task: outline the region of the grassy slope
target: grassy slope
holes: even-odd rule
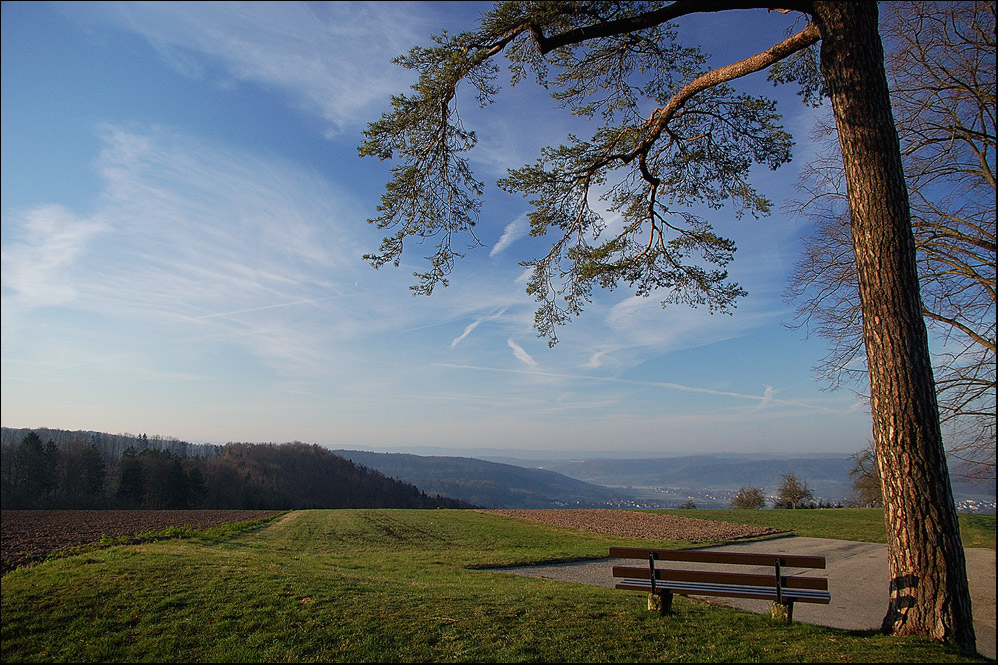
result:
[[[639,541],[555,528],[466,511],[339,510],[295,512],[254,532],[210,538],[170,540],[91,551],[11,573],[2,578],[2,661],[234,661],[442,662],[451,661],[673,662],[677,661],[930,662],[966,660],[932,641],[775,623],[767,617],[677,598],[675,615],[662,617],[644,610],[644,594],[504,574],[475,567],[605,555],[609,544],[635,544]]]

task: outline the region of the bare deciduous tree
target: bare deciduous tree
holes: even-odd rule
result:
[[[950,460],[963,476],[995,479],[995,215],[995,4],[990,1],[886,3],[881,25],[887,47],[887,69],[911,202],[911,217],[918,255],[923,314],[936,337],[935,380]],[[797,303],[797,325],[805,326],[830,341],[831,349],[818,370],[833,387],[846,380],[866,377],[861,311],[841,156],[833,153],[830,140],[825,154],[805,167],[801,188],[803,195],[792,207],[811,219],[815,225],[787,292]],[[834,136],[834,129],[826,124],[819,132]]]
[[[765,507],[766,499],[763,488],[755,487],[742,487],[732,499],[730,503],[732,508],[741,509],[760,509]]]
[[[813,491],[806,482],[797,478],[795,474],[792,473],[782,474],[782,481],[777,491],[775,503],[775,507],[788,509],[809,508],[814,506],[814,496]]]
[[[883,507],[882,483],[877,463],[876,452],[872,443],[866,448],[852,455],[851,458],[855,464],[849,475],[853,480],[853,493],[848,503],[857,507]]]

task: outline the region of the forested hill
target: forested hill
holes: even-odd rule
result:
[[[60,441],[39,435],[51,430],[4,430],[0,458],[0,493],[3,509],[75,509],[94,508],[191,509],[426,508],[470,508],[472,504],[439,496],[429,496],[414,485],[390,478],[378,471],[357,464],[316,445],[300,443],[268,444],[230,443],[226,445],[194,448],[201,456],[175,452],[178,441],[161,448],[156,444],[164,440],[135,437],[134,443],[117,452],[121,440],[116,439],[110,449],[101,445],[103,438],[87,436],[67,437]]]

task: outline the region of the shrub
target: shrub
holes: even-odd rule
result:
[[[792,473],[783,474],[783,481],[778,489],[775,504],[775,508],[784,508],[793,509],[814,507],[814,497],[813,492],[806,482],[800,480]]]
[[[741,487],[730,503],[730,507],[738,509],[760,509],[765,507],[766,499],[763,488],[747,487]]]

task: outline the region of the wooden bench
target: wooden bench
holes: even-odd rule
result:
[[[784,568],[825,569],[825,557],[811,556],[713,551],[709,550],[667,550],[626,547],[611,547],[609,555],[613,558],[642,559],[648,562],[646,566],[613,566],[613,578],[621,578],[614,588],[649,592],[649,610],[670,613],[673,595],[716,596],[763,599],[773,601],[773,615],[792,621],[794,603],[799,602],[828,604],[830,600],[826,578],[784,574]],[[656,566],[656,562],[741,565],[772,568],[774,572],[764,574],[666,568]]]

